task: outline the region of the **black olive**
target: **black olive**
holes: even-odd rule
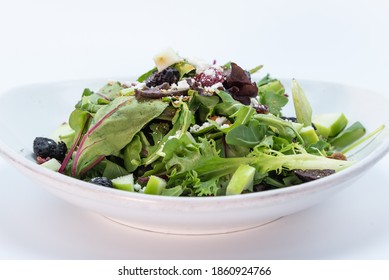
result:
[[[96,177],[92,178],[89,182],[95,184],[111,188],[113,188],[113,185],[111,180],[105,177]]]
[[[65,157],[67,150],[66,144],[64,142],[60,142],[58,143],[51,139],[43,137],[36,137],[33,143],[33,149],[34,153],[37,157],[46,158],[54,158],[60,161],[62,161]]]

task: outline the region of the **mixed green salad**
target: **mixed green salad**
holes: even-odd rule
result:
[[[37,137],[34,141],[34,153],[39,164],[66,175],[97,184],[133,192],[170,196],[216,196],[249,193],[291,186],[328,176],[353,164],[343,155],[345,151],[358,143],[365,134],[365,127],[359,122],[349,124],[347,117],[342,112],[314,115],[307,97],[297,81],[292,79],[291,93],[286,93],[282,83],[268,74],[256,81],[252,80],[251,75],[260,70],[262,65],[248,70],[232,62],[223,64],[207,63],[197,59],[183,58],[170,48],[154,56],[155,67],[132,82],[110,81],[99,90],[85,89],[66,123],[62,124],[51,138]],[[296,112],[294,116],[283,116],[282,110],[291,98]]]

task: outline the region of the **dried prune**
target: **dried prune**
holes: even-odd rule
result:
[[[180,75],[179,71],[176,69],[172,67],[168,67],[160,72],[156,72],[151,75],[147,78],[145,82],[147,87],[154,87],[164,84],[162,83],[167,83],[170,85],[179,81]]]

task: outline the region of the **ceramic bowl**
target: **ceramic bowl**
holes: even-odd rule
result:
[[[350,123],[357,120],[361,121],[369,132],[383,124],[387,127],[376,137],[349,154],[349,158],[356,161],[350,168],[322,179],[286,188],[242,195],[219,197],[166,197],[127,192],[98,186],[53,172],[38,165],[32,155],[32,142],[36,136],[49,136],[58,125],[65,121],[79,99],[84,88],[99,89],[107,80],[82,80],[30,85],[9,90],[0,95],[0,153],[6,160],[31,177],[31,179],[39,181],[40,185],[57,196],[73,204],[97,213],[117,222],[136,228],[152,231],[177,234],[217,234],[243,230],[260,226],[283,217],[311,207],[352,184],[389,151],[388,114],[389,101],[382,96],[367,90],[339,84],[303,80],[299,81],[310,100],[314,113],[343,112],[349,119]],[[293,115],[293,105],[290,101],[283,113]],[[288,92],[291,80],[282,80]]]

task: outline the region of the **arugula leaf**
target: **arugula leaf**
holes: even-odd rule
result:
[[[288,98],[285,94],[285,89],[279,80],[269,80],[264,84],[259,87],[258,90],[260,98],[260,103],[268,106],[269,112],[276,116],[280,115],[282,109],[288,102]]]

